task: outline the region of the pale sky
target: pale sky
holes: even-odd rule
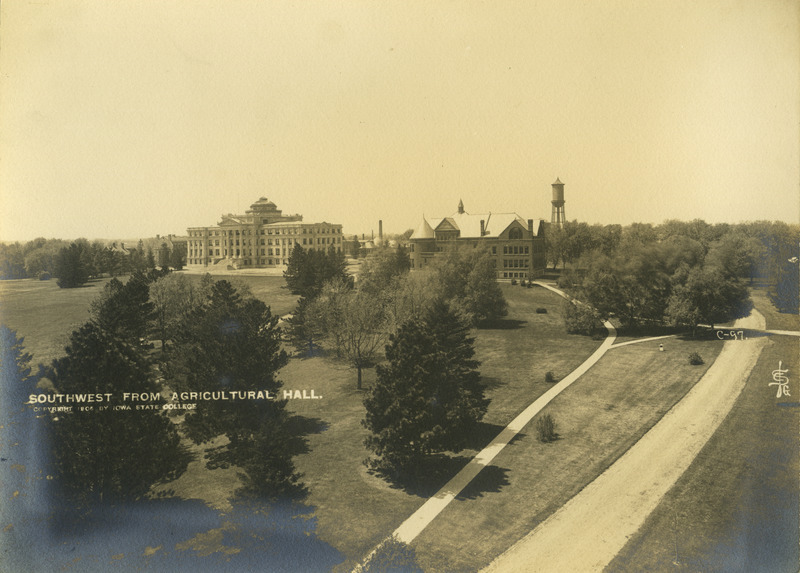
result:
[[[377,232],[379,218],[389,233],[417,227],[422,216],[449,216],[462,198],[467,212],[516,212],[524,218],[551,218],[551,184],[558,178],[565,183],[566,217],[592,223],[660,222],[672,218],[727,222],[764,219],[800,222],[800,4],[794,0],[529,0],[519,1],[369,0],[318,1],[170,0],[3,0],[0,6],[0,240],[28,240],[37,236],[64,238],[128,238],[185,233],[187,226],[216,225],[222,213],[241,213],[263,195],[287,213],[302,213],[305,221],[342,223],[345,233]]]

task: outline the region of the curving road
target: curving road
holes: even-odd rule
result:
[[[684,472],[729,412],[740,393],[766,342],[766,338],[726,341],[717,359],[691,391],[627,452],[594,481],[524,538],[500,556],[483,571],[492,572],[577,572],[600,571],[605,567],[643,523],[669,489]],[[765,329],[765,318],[754,309],[751,315],[736,322],[735,328]]]

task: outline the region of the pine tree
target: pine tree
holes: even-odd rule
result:
[[[307,252],[299,245],[295,245],[290,254],[284,274],[285,279],[290,292],[304,296],[313,281],[311,276],[310,269],[307,263]]]
[[[147,336],[150,321],[153,316],[154,306],[149,299],[149,285],[153,278],[141,273],[134,273],[126,283],[114,278],[105,285],[102,295],[91,304],[92,319],[102,328],[119,336],[131,342],[138,341],[143,343]]]
[[[55,262],[55,274],[58,279],[57,283],[60,288],[74,288],[85,284],[89,278],[89,272],[86,266],[84,252],[78,244],[73,243],[68,247],[62,248],[59,252]]]
[[[484,396],[478,369],[479,363],[474,358],[473,339],[468,336],[469,330],[466,322],[443,301],[436,301],[423,321],[410,321],[401,326],[386,348],[387,364],[377,366],[377,381],[364,399],[366,414],[363,425],[373,433],[364,442],[379,458],[371,463],[374,468],[404,473],[411,469],[425,456],[435,452],[460,451],[487,410],[489,402]]]
[[[160,388],[155,379],[154,372],[141,345],[132,343],[90,321],[71,335],[65,357],[54,360],[45,373],[59,394],[87,395],[103,395],[103,404],[95,404],[87,412],[74,405],[72,412],[56,415],[51,420],[54,442],[53,452],[56,471],[61,485],[70,497],[80,501],[137,499],[145,495],[153,484],[176,477],[185,467],[185,459],[176,428],[160,407],[165,402],[159,397]],[[147,404],[155,405],[154,409],[113,410],[125,392],[148,395]]]
[[[325,283],[340,279],[348,281],[351,279],[346,271],[346,263],[342,253],[333,251],[327,252],[316,250],[307,250],[296,244],[290,255],[284,276],[291,293],[312,299],[319,295]]]
[[[277,378],[277,372],[289,360],[281,347],[280,332],[277,326],[278,319],[264,303],[254,298],[243,299],[227,281],[218,281],[212,287],[208,301],[188,315],[175,339],[168,372],[170,385],[177,391],[246,392],[269,392],[270,396],[253,399],[205,400],[197,402],[197,408],[186,415],[184,426],[189,437],[197,443],[206,442],[222,434],[228,438],[228,443],[206,452],[208,468],[237,466],[243,470],[244,492],[258,495],[298,495],[304,491],[294,467],[287,444],[291,437],[286,428],[288,416],[285,410],[286,403],[279,394],[282,384]]]
[[[312,312],[312,306],[311,300],[305,297],[301,297],[298,301],[297,307],[290,317],[286,320],[284,329],[287,335],[289,342],[302,354],[309,356],[313,356],[314,352],[315,342],[321,334],[319,323],[313,316],[309,316]]]

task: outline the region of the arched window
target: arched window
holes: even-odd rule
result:
[[[521,229],[517,228],[514,228],[509,231],[509,240],[515,240],[522,239],[522,233]]]

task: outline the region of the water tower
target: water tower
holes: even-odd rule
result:
[[[566,221],[564,207],[565,202],[564,197],[564,185],[558,178],[552,185],[553,194],[552,205],[552,212],[551,223],[562,227]]]

